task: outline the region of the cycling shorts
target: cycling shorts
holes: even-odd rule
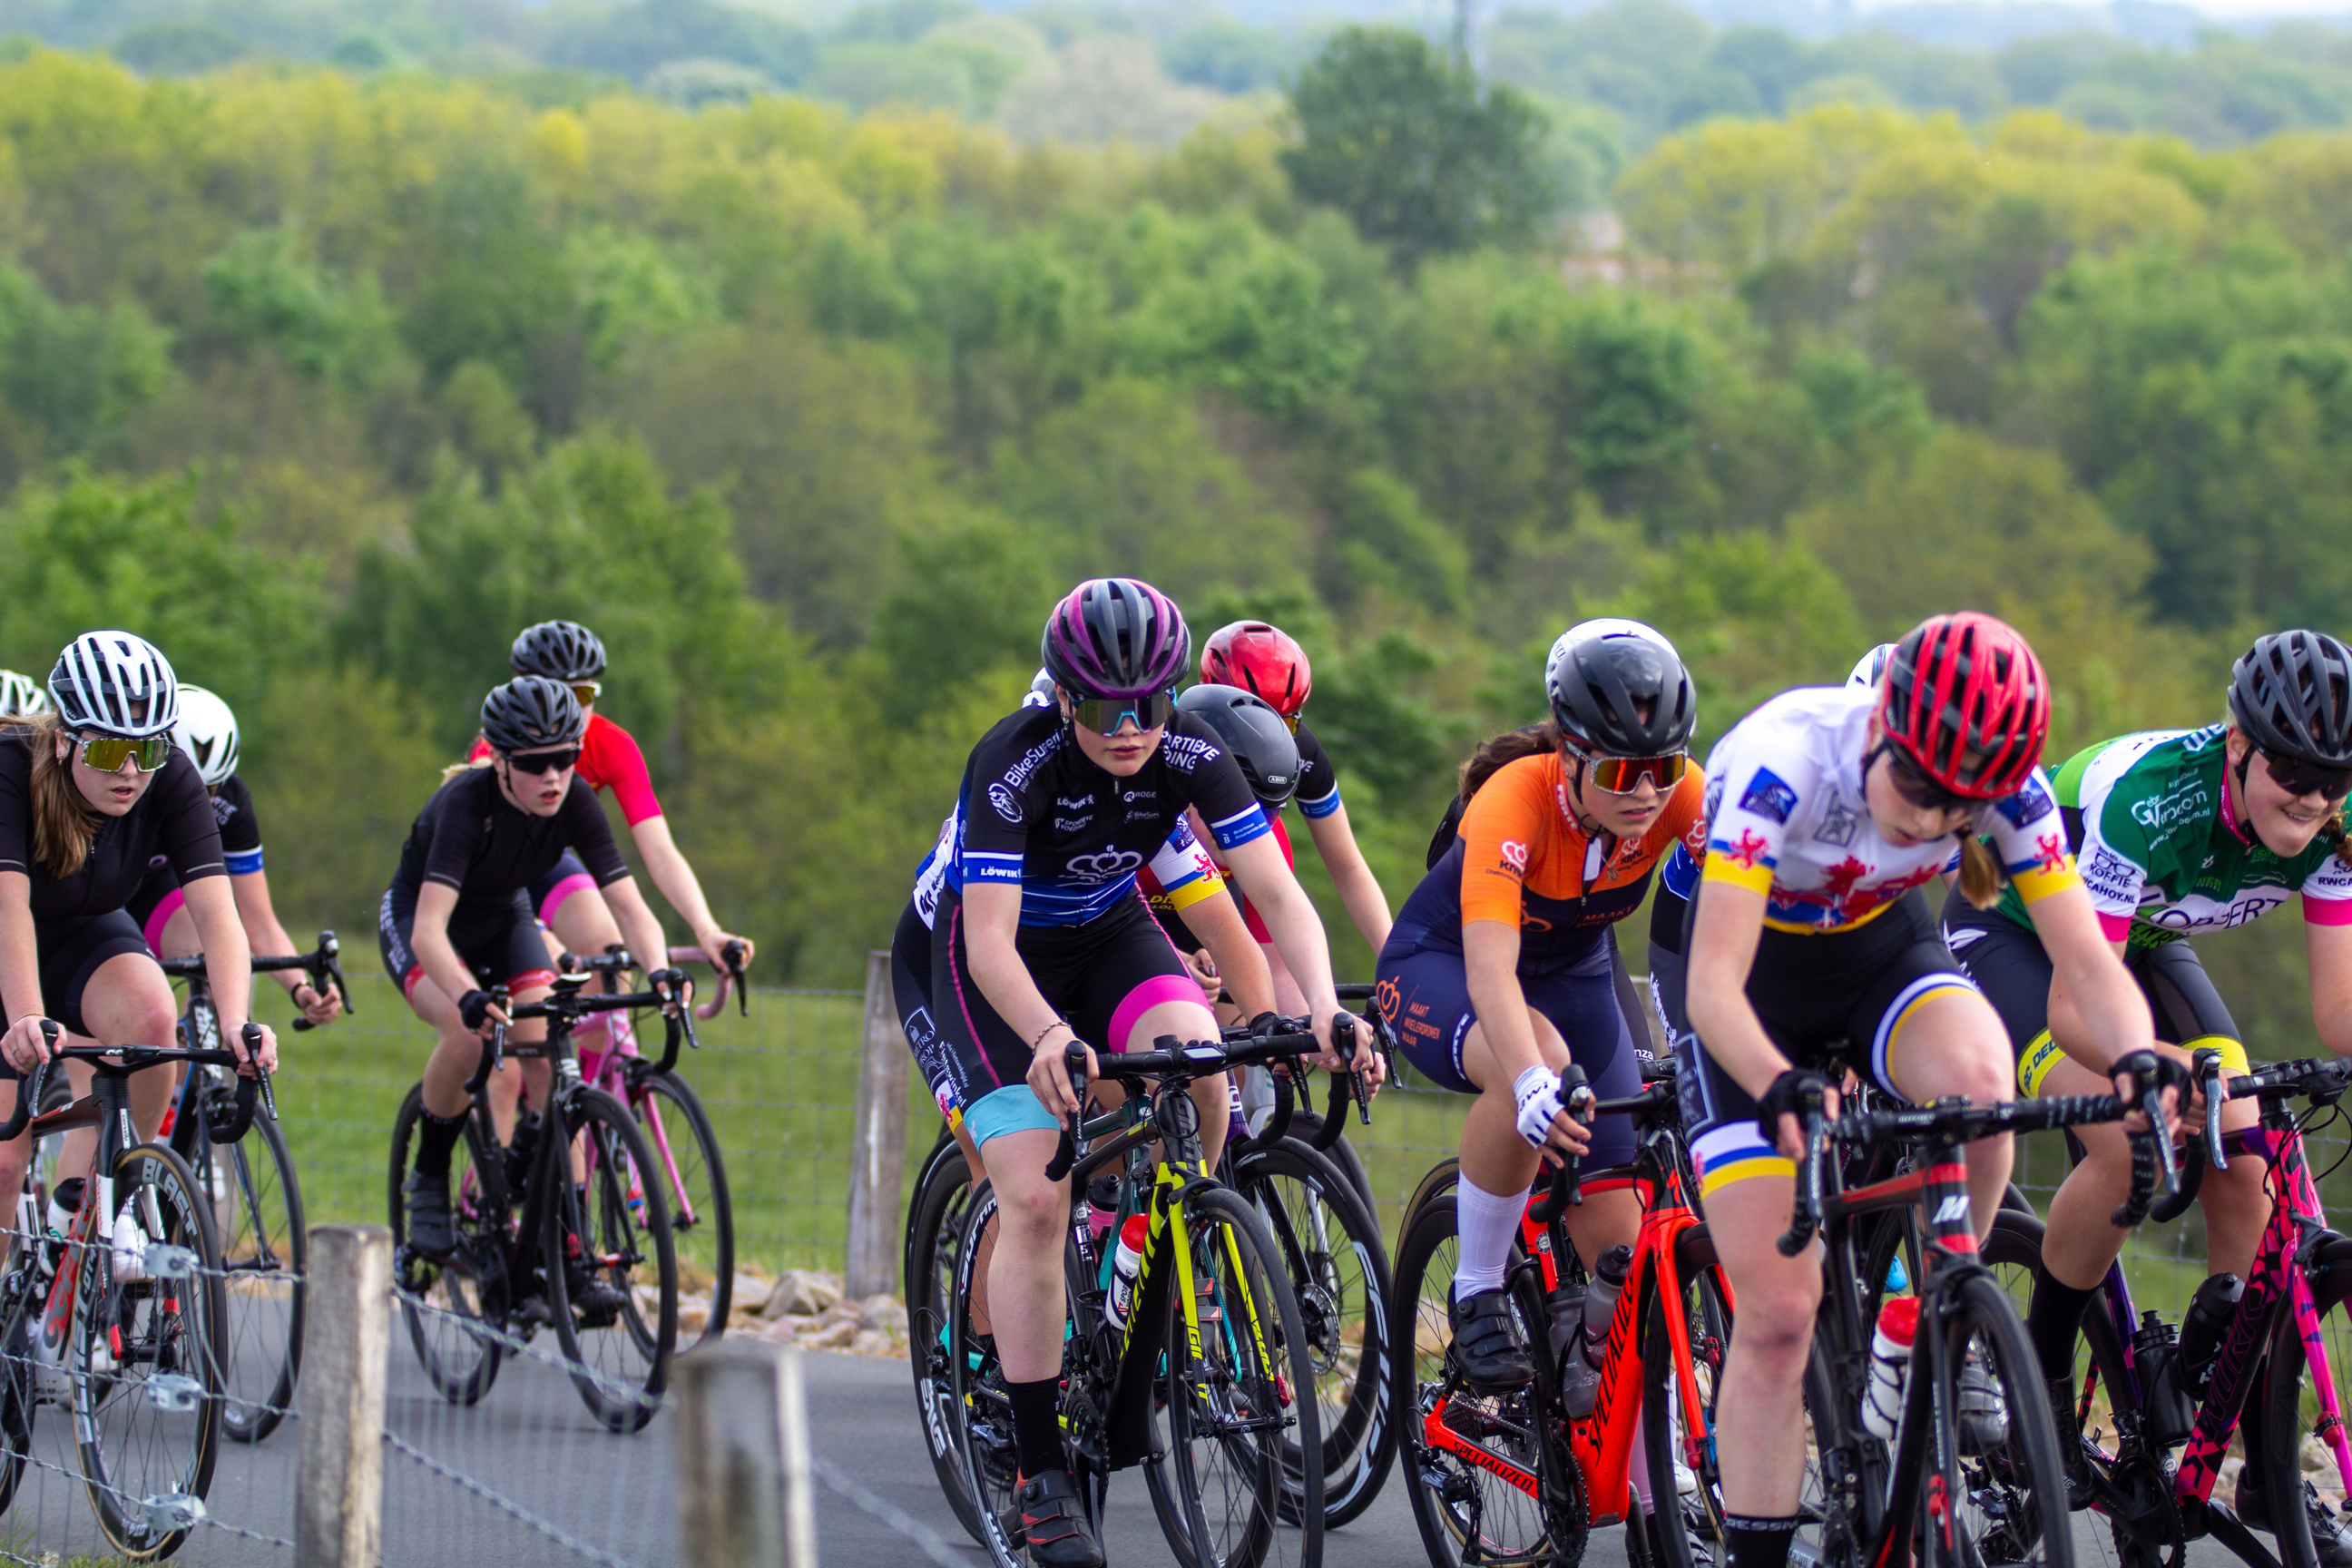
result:
[[[123,952],[149,953],[138,923],[126,911],[117,910],[95,916],[45,919],[36,921],[37,955],[45,1015],[74,1034],[89,1037],[93,1035],[82,1017],[81,1005],[89,980],[102,964]],[[0,1059],[0,1081],[14,1081],[21,1075]]]
[[[1745,990],[1769,1037],[1795,1066],[1830,1071],[1849,1068],[1888,1095],[1902,1099],[1887,1069],[1889,1052],[1916,1009],[1942,992],[1975,989],[1947,948],[1920,892],[1915,889],[1867,923],[1835,931],[1803,932],[1764,928]],[[1677,1094],[1704,1194],[1753,1176],[1793,1177],[1793,1165],[1759,1132],[1755,1098],[1713,1061],[1694,1032],[1677,1042]]]
[[[960,895],[943,892],[928,929],[910,902],[901,918],[893,947],[894,991],[911,1050],[950,1126],[966,1124],[975,1144],[1009,1131],[1060,1126],[1026,1084],[1032,1045],[1000,1017],[970,975]],[[1202,1002],[1201,989],[1139,893],[1078,927],[1020,927],[1015,946],[1039,992],[1083,1040],[1099,1050],[1123,1051],[1135,1026],[1151,1007],[1171,1001]]]
[[[484,909],[461,905],[452,914],[447,931],[453,948],[480,986],[503,983],[511,993],[552,985],[556,977],[527,894],[518,889],[508,904]],[[413,991],[425,972],[414,951],[413,929],[417,889],[396,881],[385,892],[379,910],[379,948],[385,970],[413,1005]],[[530,1054],[526,1047],[510,1054]]]
[[[1465,956],[1434,948],[1400,951],[1385,950],[1377,969],[1376,1002],[1404,1058],[1419,1075],[1442,1089],[1472,1095],[1480,1092],[1464,1070],[1462,1050],[1476,1016],[1469,996]],[[1570,969],[1517,975],[1527,1004],[1554,1024],[1599,1099],[1624,1098],[1641,1091],[1641,1070],[1633,1028],[1647,1041],[1646,1022],[1626,1018],[1618,989],[1614,949],[1605,942]],[[1586,1168],[1598,1169],[1630,1163],[1636,1142],[1630,1118],[1610,1115],[1595,1122]]]
[[[594,879],[574,850],[566,849],[555,867],[529,889],[528,897],[537,920],[542,923],[551,925],[559,910],[572,898],[583,892],[598,891]]]
[[[2050,1037],[2047,1007],[2054,966],[2036,932],[1994,910],[1978,910],[1956,898],[1947,908],[1946,934],[1949,948],[2000,1016],[2018,1059],[2018,1085],[2022,1095],[2037,1097],[2049,1072],[2065,1057]],[[2126,951],[2124,962],[2149,1003],[2157,1038],[2192,1049],[2210,1048],[2221,1051],[2227,1069],[2235,1074],[2251,1070],[2232,1017],[2188,941],[2178,940],[2146,949]]]

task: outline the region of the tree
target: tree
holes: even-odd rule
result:
[[[1561,205],[1558,175],[1546,155],[1547,121],[1527,96],[1500,84],[1483,90],[1473,74],[1417,36],[1392,27],[1342,29],[1301,72],[1290,99],[1301,142],[1282,157],[1299,195],[1345,211],[1366,238],[1390,245],[1399,270],[1410,275],[1426,257],[1495,244],[1525,244]]]

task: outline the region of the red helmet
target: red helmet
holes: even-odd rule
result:
[[[1261,698],[1286,720],[1294,719],[1310,696],[1312,680],[1310,663],[1300,646],[1286,633],[1264,622],[1244,621],[1229,624],[1213,634],[1203,645],[1199,674],[1200,682],[1239,688]]]
[[[2049,730],[2051,700],[2048,681],[2036,657],[2018,631],[1994,616],[1974,611],[1932,616],[1901,639],[1889,661],[1877,712],[1882,731],[1903,748],[1926,776],[1955,795],[1979,800],[2003,799],[2021,789],[2041,760]]]

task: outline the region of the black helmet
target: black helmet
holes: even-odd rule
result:
[[[2234,666],[2227,703],[2233,721],[2264,753],[2332,768],[2352,766],[2352,650],[2330,636],[2308,630],[2292,630],[2260,637]]]
[[[584,734],[586,722],[581,705],[567,684],[539,676],[520,676],[493,689],[484,700],[480,712],[481,733],[495,751],[509,754],[575,745]]]
[[[1556,641],[1548,658],[1545,681],[1552,714],[1567,736],[1580,747],[1602,755],[1641,757],[1666,755],[1687,749],[1696,725],[1696,700],[1689,675],[1670,643],[1654,628],[1632,620],[1601,619],[1574,626]],[[1651,710],[1645,721],[1638,710],[1643,703]]]
[[[1296,739],[1278,711],[1258,696],[1237,688],[1211,684],[1193,687],[1178,699],[1177,709],[1201,718],[1215,733],[1236,760],[1247,783],[1263,805],[1277,809],[1290,801],[1297,786],[1299,761]]]
[[[552,619],[529,626],[517,637],[510,650],[510,665],[516,676],[534,675],[562,682],[600,680],[606,668],[606,655],[597,637],[580,624]]]

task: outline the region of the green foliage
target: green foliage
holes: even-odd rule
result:
[[[350,286],[301,259],[299,229],[283,226],[241,233],[208,262],[203,269],[211,330],[228,346],[239,350],[268,343],[290,365],[311,379],[363,386],[373,384],[394,348],[392,319],[373,278]]]
[[[104,307],[60,304],[34,276],[20,267],[0,264],[0,398],[5,398],[7,422],[39,432],[35,441],[8,443],[27,456],[62,456],[84,451],[116,430],[130,411],[156,395],[170,377],[169,340],[132,300]]]
[[[1392,246],[1399,266],[1409,271],[1426,257],[1530,240],[1565,195],[1542,152],[1547,128],[1543,114],[1523,95],[1505,86],[1486,86],[1416,35],[1391,28],[1344,27],[1300,72],[1290,96],[1300,140],[1282,159],[1299,195],[1345,211],[1366,238]]]

